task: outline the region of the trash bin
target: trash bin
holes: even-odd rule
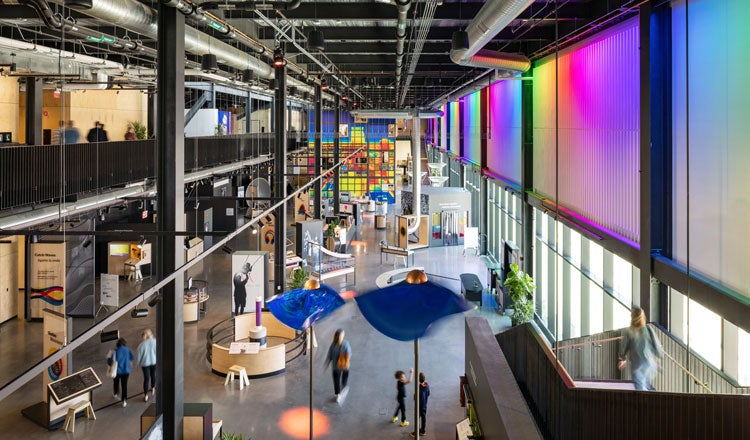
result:
[[[378,229],[385,229],[386,227],[386,215],[376,214],[375,217],[375,228]]]

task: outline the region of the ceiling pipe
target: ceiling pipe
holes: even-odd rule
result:
[[[443,116],[443,112],[435,110],[409,110],[387,109],[366,109],[362,110],[354,110],[350,112],[354,117],[366,119],[407,119],[411,118],[426,119],[430,119]]]
[[[227,2],[211,1],[199,3],[205,9],[245,10],[284,10],[284,11],[296,9],[300,6],[302,0],[292,0],[288,2],[274,1],[270,1],[270,2],[262,0],[258,1],[246,0],[245,1],[233,2]]]
[[[400,84],[403,63],[405,42],[406,38],[407,16],[411,4],[411,0],[395,0],[398,12],[398,18],[396,28],[396,36],[397,40],[396,45],[396,85]]]
[[[405,81],[399,97],[398,106],[403,107],[407,93],[417,67],[418,61],[424,46],[425,41],[432,24],[438,1],[436,0],[426,0],[416,38],[414,42],[413,51],[410,57],[409,67]]]
[[[52,11],[46,0],[3,0],[1,4],[12,5],[22,5],[27,6],[35,10],[39,17],[48,28],[66,33],[73,36],[84,39],[86,41],[98,43],[105,43],[114,48],[130,51],[135,51],[139,49],[145,52],[147,48],[141,47],[134,41],[122,39],[117,37],[105,34],[79,25],[71,19],[62,17],[61,15]],[[156,51],[151,50],[155,56]]]
[[[504,1],[491,1],[486,3],[466,29],[469,41],[469,48],[455,48],[450,51],[450,59],[456,64],[473,67],[480,67],[509,70],[519,72],[526,72],[530,67],[530,61],[526,56],[483,49],[495,36],[531,4],[535,0],[508,0]]]

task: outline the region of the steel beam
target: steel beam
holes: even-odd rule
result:
[[[273,196],[277,198],[283,198],[286,192],[287,123],[286,96],[286,65],[274,67],[276,86],[274,103],[275,149],[274,160]],[[286,204],[282,204],[274,210],[275,222],[274,247],[274,294],[280,294],[286,291],[285,277],[286,237]]]
[[[184,55],[184,38],[185,28],[184,15],[176,9],[160,3],[158,17],[158,72],[157,81],[159,117],[157,124],[157,149],[156,158],[158,230],[163,231],[185,230],[183,181],[184,177]],[[158,354],[157,370],[158,380],[157,413],[163,417],[163,438],[169,440],[182,438],[184,392],[184,370],[183,353],[184,349],[183,298],[183,277],[181,272],[161,290],[161,300],[157,306]],[[157,277],[161,278],[172,273],[184,263],[183,236],[159,236],[159,254],[157,258]]]
[[[315,92],[314,100],[315,110],[314,108],[315,113],[314,117],[315,121],[314,148],[314,174],[319,175],[322,169],[322,160],[321,155],[322,143],[322,91],[320,85],[315,85]],[[322,178],[318,185],[314,186],[314,193],[315,219],[323,219],[322,210],[322,201],[321,194],[324,182]]]

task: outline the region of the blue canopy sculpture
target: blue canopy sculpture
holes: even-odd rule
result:
[[[314,337],[313,324],[319,320],[327,316],[345,303],[336,290],[324,284],[320,284],[318,280],[308,279],[302,288],[292,290],[271,299],[266,304],[272,314],[281,322],[291,328],[308,331],[309,363],[310,373],[309,396],[309,439],[313,440],[313,345],[312,341]]]
[[[414,369],[419,378],[419,338],[425,335],[434,322],[452,314],[464,312],[474,308],[463,297],[438,284],[428,281],[426,274],[420,270],[411,270],[403,281],[395,285],[373,290],[355,298],[362,314],[371,325],[388,337],[402,341],[413,340],[415,360]],[[414,381],[415,404],[414,409],[414,431],[411,435],[418,440],[420,436],[419,427],[419,381]]]
[[[423,337],[432,323],[444,317],[472,309],[471,305],[461,296],[442,286],[428,280],[423,271],[412,271],[407,276],[405,280],[398,284],[368,292],[355,298],[360,310],[369,323],[379,331],[389,337],[401,341],[410,341]],[[413,283],[415,277],[417,282]]]
[[[267,306],[272,314],[280,321],[289,327],[298,330],[305,330],[317,321],[323,318],[345,303],[336,290],[324,284],[320,284],[317,280],[308,280],[303,287],[292,290],[273,298],[267,302]]]

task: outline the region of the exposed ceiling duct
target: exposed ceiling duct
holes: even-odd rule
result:
[[[398,11],[398,18],[396,28],[396,36],[397,40],[396,45],[396,84],[400,84],[402,67],[403,66],[404,50],[406,37],[407,15],[411,2],[411,0],[395,0]]]
[[[485,3],[470,25],[466,29],[469,41],[469,48],[453,48],[450,53],[450,58],[454,63],[466,66],[509,70],[519,72],[524,72],[530,68],[530,60],[522,55],[501,52],[483,49],[485,45],[491,41],[498,32],[504,28],[531,4],[535,0],[508,0],[502,1],[496,0]]]
[[[433,110],[409,110],[387,109],[366,109],[362,110],[354,110],[350,112],[352,116],[365,119],[404,119],[411,118],[426,119],[430,119],[443,116],[442,112]]]
[[[438,4],[438,0],[426,0],[418,31],[413,50],[411,54],[407,76],[400,94],[398,105],[403,106],[411,82],[417,67],[418,61],[423,49],[426,38],[432,25],[434,15]]]
[[[209,9],[245,10],[292,10],[298,8],[303,0],[291,0],[287,2],[280,1],[250,0],[245,0],[243,1],[210,1],[201,3],[200,6]]]

